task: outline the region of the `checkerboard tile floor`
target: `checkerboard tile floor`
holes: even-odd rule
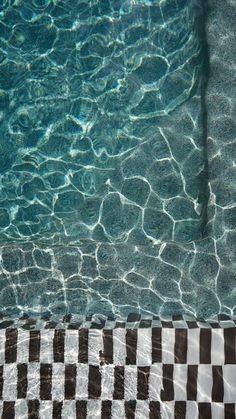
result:
[[[0,416],[5,419],[17,418],[70,419],[76,418],[126,419],[167,418],[188,419],[235,419],[236,393],[236,334],[235,319],[223,315],[211,322],[201,321],[193,318],[179,317],[165,321],[156,317],[145,319],[132,314],[126,321],[104,319],[96,320],[92,318],[79,322],[72,318],[66,319],[61,323],[57,324],[50,320],[35,321],[27,318],[21,320],[21,324],[2,319],[0,326]]]

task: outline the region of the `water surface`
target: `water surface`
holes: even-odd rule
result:
[[[205,187],[206,181],[205,170],[202,96],[202,50],[196,16],[198,11],[195,1],[184,0],[146,1],[42,1],[6,2],[1,11],[0,66],[1,141],[0,148],[0,196],[1,210],[0,241],[38,241],[51,244],[78,244],[85,240],[119,243],[146,244],[158,241],[188,241],[202,238],[204,227]]]

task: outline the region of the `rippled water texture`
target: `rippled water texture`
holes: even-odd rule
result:
[[[0,153],[0,203],[1,207],[0,238],[1,242],[33,240],[51,244],[66,243],[75,244],[85,240],[119,243],[125,242],[142,245],[161,240],[189,241],[202,237],[205,223],[206,187],[202,100],[202,53],[197,18],[199,11],[196,1],[182,0],[147,1],[143,0],[63,1],[26,0],[5,2],[1,9],[0,36],[0,113],[1,132]]]
[[[236,7],[234,0],[225,0],[223,9],[221,0],[209,0],[209,16],[201,16],[200,0],[126,1],[7,1],[0,5],[0,118],[1,122],[0,151],[0,307],[2,313],[13,315],[52,312],[58,317],[66,313],[114,315],[124,317],[131,312],[168,315],[190,312],[200,317],[208,318],[220,312],[236,314],[236,255],[235,122],[235,30]],[[203,79],[207,53],[204,25],[209,46],[210,76],[206,87]]]

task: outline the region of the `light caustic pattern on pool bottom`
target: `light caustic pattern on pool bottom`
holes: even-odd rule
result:
[[[201,76],[202,56],[195,16],[196,1],[182,0],[150,1],[33,1],[3,2],[1,9],[0,36],[0,111],[1,132],[0,153],[0,241],[35,240],[50,244],[67,243],[74,244],[89,240],[117,243],[124,242],[143,245],[160,240],[187,241],[202,238],[204,225],[204,208],[206,204],[202,117]]]
[[[207,20],[207,34],[210,47],[210,59],[211,73],[206,94],[209,139],[208,143],[209,175],[211,197],[208,213],[211,237],[189,243],[164,242],[145,246],[130,244],[94,243],[90,241],[79,246],[58,246],[27,244],[3,245],[0,249],[0,305],[2,313],[17,316],[23,311],[37,314],[48,311],[54,313],[57,318],[68,312],[82,314],[95,314],[125,316],[132,311],[165,315],[181,314],[184,310],[206,319],[220,312],[236,314],[235,298],[236,294],[236,264],[235,243],[236,239],[235,206],[236,191],[235,186],[235,126],[233,117],[235,113],[234,79],[235,75],[235,34],[233,30],[236,13],[236,5],[230,0],[225,0],[223,9],[221,0],[212,0],[210,14]],[[11,91],[4,90],[1,94],[2,112],[6,112],[9,101],[16,105],[11,105],[12,115],[17,112],[19,97],[23,101],[30,83],[35,84],[48,93],[44,100],[38,99],[33,102],[35,109],[38,102],[48,115],[56,115],[61,103],[55,92],[65,86],[64,67],[47,67],[48,77],[44,83],[42,77],[37,79],[31,74],[31,83],[16,65],[12,69],[12,78],[8,78],[8,83],[12,83]],[[194,132],[196,144],[200,103],[196,95],[178,107],[168,117],[152,118],[153,127],[159,127],[162,120],[162,132],[168,133],[168,139],[173,154],[178,162],[187,161],[188,149],[198,153],[189,141]],[[24,162],[21,171],[10,171],[11,163],[10,158],[15,158],[19,147],[14,139],[24,138],[25,144],[35,137],[25,129],[20,135],[8,136],[8,143],[0,141],[0,147],[9,150],[14,148],[15,152],[5,154],[1,161],[2,174],[9,172],[7,192],[14,202],[16,195],[14,176],[21,174],[26,180],[37,172],[32,162]],[[4,47],[6,51],[14,24],[6,26],[7,20],[19,18],[19,12],[26,20],[33,18],[26,1],[18,2],[17,6],[1,26],[1,44],[5,36]],[[54,20],[61,28],[57,30],[58,38],[63,33],[70,33],[71,19],[66,19],[69,10],[73,11],[67,2],[67,9],[59,8]],[[60,157],[47,159],[46,152],[37,154],[33,148],[28,156],[43,156],[43,161],[50,163],[52,168],[48,175],[53,173],[56,164],[60,164]],[[194,157],[185,176],[189,186],[195,179]],[[144,133],[146,124],[152,119],[136,121],[140,134]],[[66,154],[61,149],[62,160],[62,179],[68,168],[63,162]],[[10,60],[22,51],[12,46]],[[57,59],[70,56],[68,49],[63,48],[63,54],[58,54]],[[8,131],[8,125],[3,117],[4,126],[2,139]],[[41,58],[42,62],[55,51],[55,43],[53,49]],[[3,61],[5,53],[1,49],[1,68],[7,68]],[[48,86],[54,86],[54,95],[50,97]],[[69,77],[66,85],[73,86],[73,78]],[[62,83],[52,82],[60,74]],[[38,54],[37,39],[34,44],[34,53]],[[27,69],[27,63],[22,59],[22,68]],[[70,95],[75,97],[75,89],[70,88]],[[44,166],[37,163],[40,175]],[[36,13],[36,1],[31,3]],[[99,1],[99,5],[111,3]],[[167,35],[169,31],[162,31],[162,35]],[[32,132],[37,132],[32,124]],[[165,13],[165,21],[171,23],[167,18]],[[45,192],[39,196],[46,197]],[[43,13],[43,8],[37,14]]]

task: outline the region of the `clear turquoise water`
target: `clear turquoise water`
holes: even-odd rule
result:
[[[36,314],[49,311],[59,315],[66,312],[125,316],[132,311],[168,315],[189,311],[205,318],[222,311],[232,312],[234,305],[230,292],[235,275],[227,271],[231,256],[223,254],[226,244],[233,254],[230,236],[224,237],[224,223],[215,222],[213,235],[210,228],[213,220],[222,218],[213,205],[217,199],[213,193],[208,209],[208,168],[206,144],[205,69],[207,58],[203,28],[204,24],[200,0],[66,1],[3,1],[0,6],[0,237],[0,306],[2,312],[14,314],[24,311]]]
[[[1,187],[0,194],[1,209],[0,241],[38,241],[51,244],[65,243],[77,244],[87,240],[117,243],[147,244],[165,240],[186,241],[202,238],[204,227],[205,185],[207,181],[205,173],[201,79],[202,69],[202,51],[196,14],[198,10],[195,1],[176,0],[154,1],[137,0],[117,1],[31,1],[4,2],[1,13],[0,85],[1,127],[0,160]]]

